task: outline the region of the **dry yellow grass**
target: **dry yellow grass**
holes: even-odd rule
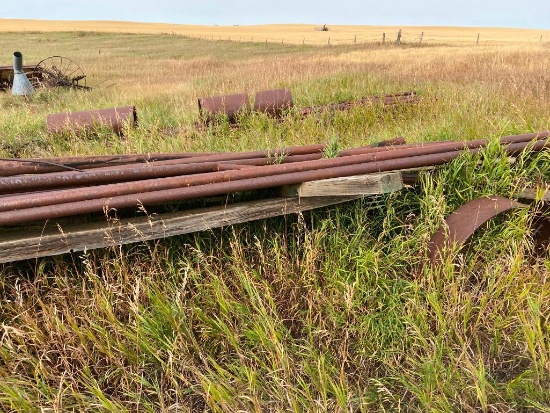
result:
[[[423,175],[423,184],[387,197],[371,198],[336,209],[270,220],[109,250],[97,250],[0,267],[0,411],[19,413],[76,411],[135,412],[393,411],[430,412],[548,411],[550,404],[550,344],[546,320],[550,320],[550,259],[532,257],[527,209],[484,227],[456,259],[414,278],[428,245],[428,237],[446,215],[468,200],[485,195],[513,196],[527,183],[550,180],[548,151],[535,158],[518,157],[513,162],[492,144],[490,151]],[[173,35],[98,33],[71,30],[64,33],[1,33],[0,64],[11,64],[11,50],[20,50],[30,65],[51,54],[66,55],[83,66],[93,91],[41,90],[26,99],[0,92],[0,157],[164,152],[253,150],[314,143],[330,143],[331,149],[365,145],[402,135],[408,142],[475,139],[550,129],[549,42],[396,47],[392,45],[310,47],[188,39]],[[198,130],[192,126],[198,119],[197,96],[256,91],[281,87],[291,88],[297,107],[355,99],[362,96],[416,90],[423,97],[421,104],[390,108],[373,106],[303,118],[290,115],[279,121],[256,114],[243,115],[240,128],[230,128],[223,122],[216,128]],[[89,134],[48,135],[45,128],[46,114],[130,105],[138,107],[139,126],[120,138],[102,129]],[[226,203],[225,197],[210,202]]]
[[[329,25],[329,31],[320,31],[321,25],[292,24],[284,25],[221,26],[189,25],[111,21],[65,21],[41,20],[1,19],[0,31],[9,32],[21,32],[38,31],[42,32],[63,31],[88,31],[154,34],[167,33],[216,40],[259,41],[280,42],[298,44],[327,45],[330,37],[330,44],[350,44],[356,42],[380,42],[385,32],[387,41],[394,41],[400,28],[403,42],[418,42],[423,32],[423,43],[475,44],[479,33],[481,43],[520,42],[537,42],[550,40],[550,30],[463,27],[415,26],[383,26]]]

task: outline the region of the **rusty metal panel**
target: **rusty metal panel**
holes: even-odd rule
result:
[[[293,107],[293,100],[291,91],[287,89],[278,89],[274,90],[268,90],[257,92],[255,96],[254,106],[254,110],[260,112],[276,117],[281,117],[284,111]]]
[[[459,248],[474,234],[477,229],[490,220],[499,215],[514,209],[523,208],[527,206],[518,202],[499,196],[478,198],[463,205],[450,215],[447,218],[444,223],[430,239],[429,246],[428,257],[432,263],[440,262],[446,252],[453,247]]]
[[[78,131],[89,130],[99,126],[107,126],[121,136],[125,126],[134,127],[137,125],[137,113],[134,106],[128,106],[126,107],[119,107],[95,110],[72,112],[47,115],[47,131],[50,133],[61,133],[71,131]]]
[[[208,122],[212,122],[216,116],[225,115],[228,117],[230,122],[235,123],[237,119],[238,114],[250,110],[250,103],[248,93],[241,93],[239,94],[233,94],[209,97],[204,97],[198,98],[199,114]]]

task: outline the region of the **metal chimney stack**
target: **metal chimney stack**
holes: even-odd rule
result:
[[[12,95],[21,95],[25,96],[33,93],[34,89],[32,85],[23,70],[23,62],[22,53],[18,51],[14,52],[13,64],[14,70],[14,74],[12,90]]]

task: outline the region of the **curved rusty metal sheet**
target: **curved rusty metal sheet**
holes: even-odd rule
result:
[[[453,246],[458,247],[462,246],[475,232],[478,228],[490,220],[501,214],[515,209],[528,207],[527,205],[499,196],[494,196],[475,199],[460,207],[447,218],[445,222],[431,238],[429,245],[428,257],[432,263],[436,263],[440,262],[445,253]],[[550,245],[550,218],[539,214],[533,220],[531,224],[535,253],[539,255],[546,253]]]
[[[248,93],[241,93],[239,94],[233,94],[209,97],[204,97],[198,98],[198,106],[201,117],[205,118],[206,122],[212,122],[216,116],[223,115],[228,116],[230,122],[235,123],[237,119],[237,115],[242,112],[246,111],[250,109],[250,103]]]
[[[61,133],[71,131],[78,131],[89,130],[99,126],[107,126],[121,136],[125,126],[134,127],[137,125],[137,114],[135,106],[128,106],[126,107],[119,107],[95,110],[61,113],[48,115],[46,121],[47,127],[47,131],[51,133]]]
[[[278,89],[274,90],[268,90],[257,92],[255,96],[254,109],[256,111],[262,112],[275,117],[281,117],[284,111],[293,107],[293,100],[291,91],[287,89]]]

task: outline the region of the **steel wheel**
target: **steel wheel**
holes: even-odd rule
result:
[[[31,77],[31,81],[34,86],[43,87],[62,87],[88,90],[92,89],[86,85],[86,76],[80,66],[70,59],[62,56],[50,56],[37,64]]]

